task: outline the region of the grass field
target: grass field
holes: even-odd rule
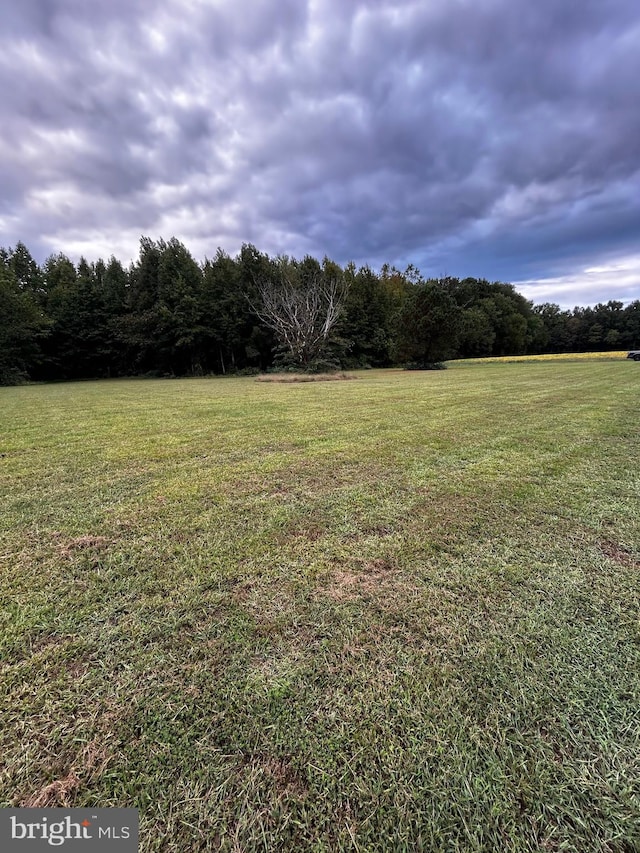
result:
[[[0,389],[0,805],[134,806],[140,809],[142,851],[625,851],[640,851],[640,367],[630,361],[456,365],[444,372],[369,371],[348,382],[260,383],[252,379],[124,380]]]
[[[462,359],[454,363],[457,364],[513,363],[523,362],[527,363],[543,361],[543,362],[556,361],[600,361],[626,359],[629,351],[609,351],[603,352],[559,353],[531,355],[496,356],[470,359]]]

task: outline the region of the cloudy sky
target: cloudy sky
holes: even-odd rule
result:
[[[339,262],[416,264],[425,276],[474,276],[513,282],[529,299],[572,305],[640,298],[640,4],[633,0],[140,0],[0,0],[0,246],[23,240],[40,261],[55,250],[92,260],[114,254],[125,262],[137,255],[139,236],[181,238],[198,259],[214,255],[218,245],[233,254],[247,241],[270,254],[328,256]]]

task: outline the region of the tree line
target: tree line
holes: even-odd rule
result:
[[[199,263],[178,239],[156,240],[141,238],[138,258],[126,268],[118,259],[73,262],[63,254],[52,255],[40,266],[22,242],[9,249],[0,248],[0,384],[140,375],[194,375],[252,372],[293,365],[307,369],[383,367],[395,364],[432,365],[450,358],[627,349],[640,346],[640,300],[625,306],[619,301],[568,311],[549,303],[535,305],[518,293],[511,284],[472,278],[424,279],[413,265],[402,271],[386,264],[376,273],[369,266],[339,265],[329,259],[271,257],[246,243],[234,258],[219,248],[214,257]],[[306,321],[316,326],[300,330]]]

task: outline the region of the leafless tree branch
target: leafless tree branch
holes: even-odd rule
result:
[[[289,350],[295,362],[304,365],[320,353],[339,317],[346,297],[346,286],[344,281],[335,277],[328,279],[319,274],[304,282],[294,282],[283,272],[279,280],[265,280],[256,283],[261,304],[251,306],[256,314],[275,334],[283,346]]]

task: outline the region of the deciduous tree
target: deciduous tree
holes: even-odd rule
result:
[[[343,309],[347,292],[345,278],[337,266],[326,260],[322,267],[309,263],[314,259],[306,259],[300,265],[283,257],[279,262],[276,276],[257,281],[259,302],[253,305],[256,314],[273,332],[295,366],[307,367],[311,361],[320,357],[326,349],[330,335]]]

